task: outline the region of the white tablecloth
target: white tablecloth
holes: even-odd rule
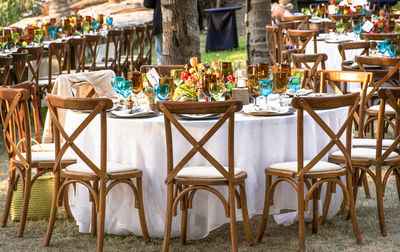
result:
[[[143,185],[146,220],[151,237],[163,237],[164,227],[167,187],[164,182],[166,175],[166,154],[165,137],[163,116],[153,118],[143,119],[124,119],[108,118],[108,160],[112,162],[126,163],[143,170]],[[251,117],[237,112],[235,126],[235,166],[242,168],[249,174],[246,183],[249,215],[262,214],[265,188],[265,174],[264,169],[273,163],[296,160],[296,115],[273,117]],[[127,185],[118,185],[107,196],[106,225],[105,229],[107,233],[122,234],[133,233],[137,235],[141,235],[137,211],[134,207],[132,193]],[[195,197],[193,207],[189,211],[188,238],[203,238],[212,230],[229,221],[224,215],[222,205],[215,196],[207,192],[198,191]],[[72,211],[81,232],[89,232],[91,207],[89,202],[87,189],[78,187],[75,197],[70,193],[70,200]],[[305,115],[305,159],[310,159],[326,145],[329,139],[323,132],[312,120],[309,115]],[[75,142],[91,158],[95,160],[100,158],[99,143],[99,118],[96,118]],[[280,183],[275,192],[274,205],[269,213],[278,213],[282,209],[297,209],[297,199],[295,191],[286,183]],[[227,165],[227,149],[225,145],[227,135],[225,123],[223,132],[218,132],[206,145],[206,149],[220,161],[223,165]],[[320,111],[318,113],[327,124],[336,132],[346,116],[348,109],[340,109]],[[182,121],[183,125],[199,139],[216,121]],[[179,161],[190,146],[188,142],[175,131],[173,136],[175,140],[174,144],[175,162]],[[71,127],[75,127],[88,115],[72,112],[67,112],[66,128],[70,133]],[[342,195],[340,189],[333,196],[330,212],[330,216],[336,213],[342,200]],[[172,235],[178,237],[180,228],[180,214],[178,210],[178,216],[173,218]],[[188,164],[192,165],[208,165],[198,153]],[[237,210],[237,216],[241,219],[241,210]],[[227,190],[220,191],[227,195]]]

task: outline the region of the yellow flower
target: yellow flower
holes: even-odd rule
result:
[[[27,46],[27,42],[25,41],[22,42],[22,47],[26,47]]]

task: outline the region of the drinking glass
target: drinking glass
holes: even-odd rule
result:
[[[113,21],[113,17],[109,16],[107,16],[106,21],[109,26],[112,27]]]
[[[132,81],[132,92],[136,94],[140,93],[142,91],[143,87],[143,82],[142,73],[140,72],[129,72],[127,78],[128,76],[128,80]]]
[[[280,72],[287,72],[288,74],[289,76],[291,72],[291,67],[289,63],[281,63],[280,68]]]
[[[211,95],[214,99],[215,101],[219,101],[224,94],[226,90],[225,85],[224,83],[218,82],[211,82],[209,86],[209,90]]]
[[[99,22],[100,25],[103,25],[104,21],[104,14],[98,14],[98,18],[97,18]]]
[[[55,26],[49,26],[49,32],[52,40],[53,40],[55,35],[57,32],[57,27]]]
[[[345,29],[346,25],[345,23],[341,21],[337,21],[336,24],[336,31],[340,34],[338,35],[342,35]]]
[[[269,79],[261,79],[258,81],[259,87],[259,89],[263,97],[267,98],[270,93],[272,92],[273,88],[273,80]]]
[[[265,76],[263,77],[268,78],[269,72],[269,67],[268,63],[265,62],[261,62],[256,64],[255,75],[258,76]]]
[[[12,34],[12,40],[15,46],[16,48],[17,46],[17,45],[20,39],[20,34],[18,32],[14,31]]]
[[[209,98],[211,97],[210,88],[210,84],[216,82],[216,75],[214,74],[204,74],[202,78],[202,90],[204,94],[205,95]]]
[[[3,52],[5,52],[5,48],[7,44],[8,43],[7,38],[6,36],[0,36],[0,44]]]
[[[224,79],[225,78],[229,75],[233,75],[232,66],[231,62],[220,62],[221,75]]]
[[[318,13],[318,6],[313,4],[312,4],[308,7],[310,7],[310,11],[312,15],[313,18],[317,17]]]
[[[308,8],[301,8],[301,12],[303,15],[307,15],[309,12]]]
[[[297,91],[300,89],[301,83],[301,77],[299,76],[290,76],[288,79],[288,86],[292,91],[296,96]]]
[[[124,81],[119,81],[120,93],[126,100],[132,92],[133,86],[131,81],[127,80],[122,80]]]
[[[39,45],[43,36],[43,32],[42,29],[35,29],[34,33],[36,42],[37,42]]]
[[[97,20],[93,20],[92,23],[91,22],[94,31],[98,31],[97,30],[99,27],[99,21]]]
[[[180,75],[181,77],[181,73],[185,70],[181,69],[172,69],[170,72],[170,76],[173,77],[175,85],[178,86],[180,84],[181,80]]]
[[[400,24],[399,23],[395,25],[395,28],[394,33],[399,34],[400,32]]]
[[[319,6],[318,13],[321,18],[323,18],[326,12],[326,6],[323,4],[322,4]]]
[[[88,21],[83,21],[81,24],[84,34],[87,34],[88,30],[89,32],[90,25]]]
[[[56,23],[56,18],[50,18],[50,24],[55,25]]]
[[[387,50],[387,46],[388,42],[386,41],[381,41],[377,42],[377,48],[382,55],[384,55],[384,54]]]
[[[359,37],[362,30],[362,25],[359,21],[358,23],[354,22],[353,23],[353,30],[354,32],[357,36],[357,40],[359,40]]]
[[[113,88],[116,93],[120,93],[119,87],[120,87],[119,83],[120,81],[124,81],[124,77],[120,77],[116,76],[118,77],[113,77],[111,81],[111,84]]]
[[[85,16],[85,20],[90,23],[92,20],[91,16]]]
[[[282,104],[282,94],[286,92],[287,88],[287,84],[288,74],[287,72],[278,71],[280,72],[275,72],[273,75],[273,81],[274,91],[277,93],[279,93],[279,99],[281,106]]]
[[[168,99],[168,100],[172,98],[174,93],[175,88],[174,79],[171,77],[161,77],[159,81],[160,84],[168,84],[169,86],[169,91],[168,95],[166,99]]]
[[[169,94],[169,84],[163,84],[157,83],[159,84],[155,84],[155,93],[158,99],[162,101],[164,101],[167,97]]]
[[[254,106],[257,107],[258,107],[257,102],[257,97],[261,95],[261,94],[257,77],[254,75],[249,75],[248,78],[247,84],[249,95],[253,98],[254,102]]]
[[[388,45],[387,48],[387,50],[391,58],[394,58],[396,54],[398,49],[398,45],[396,44],[391,44],[393,45]]]

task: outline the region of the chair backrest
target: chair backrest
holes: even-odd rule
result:
[[[339,15],[335,14],[332,14],[328,15],[329,20],[330,19],[334,22],[340,21],[341,20],[346,23],[350,23],[351,20],[362,20],[365,16],[365,14],[345,14]]]
[[[292,54],[292,60],[294,67],[299,68],[303,68],[303,64],[307,69],[311,69],[311,82],[313,82],[313,86],[314,92],[318,90],[317,80],[318,76],[316,76],[318,66],[321,66],[321,69],[325,70],[325,63],[327,59],[327,55],[323,53],[318,53],[320,54]],[[313,63],[312,67],[309,63]]]
[[[297,97],[292,100],[292,106],[297,109],[297,164],[298,172],[297,177],[304,178],[304,175],[332,149],[336,145],[343,154],[346,161],[346,168],[352,171],[351,156],[352,123],[354,112],[355,114],[359,101],[359,93],[353,93],[340,96],[320,97]],[[304,111],[306,111],[310,116],[323,131],[330,138],[330,142],[304,166]],[[314,110],[342,108],[340,107],[348,107],[348,113],[346,118],[337,133],[334,132]],[[345,132],[346,142],[344,145],[340,139]]]
[[[86,39],[85,37],[81,37],[79,38],[72,38],[68,40],[67,51],[67,73],[70,74],[72,68],[77,73],[86,71],[85,70],[85,51]]]
[[[67,45],[67,41],[63,41],[61,42],[53,42],[49,44],[49,52],[48,57],[49,61],[48,68],[48,91],[51,92],[52,88],[52,77],[53,73],[52,69],[52,65],[51,63],[54,55],[57,62],[57,70],[54,74],[58,75],[62,74],[63,69],[66,58]]]
[[[318,30],[298,30],[288,29],[287,32],[288,37],[291,45],[292,45],[292,49],[300,49],[304,51],[305,54],[305,52],[307,44],[313,39],[314,49],[314,53],[317,53],[317,41],[316,37],[317,37],[319,33]]]
[[[91,71],[96,71],[96,61],[99,49],[98,46],[100,42],[101,38],[101,35],[99,34],[95,34],[97,35],[85,35],[86,39],[86,46],[90,55],[91,64],[88,70]]]
[[[399,36],[399,34],[391,33],[371,33],[373,34],[367,33],[361,33],[360,36],[363,39],[367,41],[382,41],[386,39],[397,39]]]
[[[166,75],[170,76],[170,71],[174,69],[183,69],[186,67],[183,65],[142,65],[140,68],[140,72],[145,73],[147,73],[150,69],[155,68],[159,74],[160,73],[162,75]]]
[[[142,26],[137,26],[135,27],[136,31],[136,37],[137,45],[138,49],[136,57],[136,60],[134,60],[134,67],[137,69],[139,69],[142,64],[144,56],[144,46],[146,30],[147,29],[145,25],[140,25]]]
[[[334,92],[338,95],[348,94],[349,93],[347,89],[348,85],[360,85],[360,105],[357,113],[353,115],[356,122],[360,129],[364,129],[364,122],[367,103],[366,98],[368,94],[368,88],[371,87],[373,77],[373,73],[369,72],[343,71],[329,70],[319,70],[316,75],[319,76],[320,82],[320,93],[326,92],[327,89],[326,86],[330,86]],[[357,137],[362,139],[364,136],[364,131],[359,129]]]
[[[28,60],[27,62],[28,68],[32,76],[31,81],[35,81],[35,83],[38,83],[39,81],[40,72],[40,68],[43,56],[43,52],[44,48],[43,46],[38,46],[40,47],[26,47],[18,48],[17,52],[20,53],[26,51],[28,52]]]
[[[190,160],[194,155],[198,152],[213,166],[221,173],[224,178],[231,182],[234,180],[234,114],[242,109],[242,103],[239,101],[225,101],[223,102],[211,102],[207,103],[193,102],[158,102],[157,105],[158,109],[164,113],[165,130],[166,134],[167,158],[167,173],[166,184],[170,184],[178,173]],[[208,113],[222,114],[222,116],[206,134],[198,141],[189,133],[175,117],[176,114],[210,114]],[[228,137],[226,146],[228,150],[228,171],[208,152],[204,148],[204,146],[211,137],[223,126],[227,120],[228,122]],[[175,127],[189,142],[193,147],[174,167],[173,143],[171,122]]]
[[[54,169],[55,172],[59,171],[60,167],[60,162],[66,151],[70,148],[76,153],[77,157],[81,160],[98,176],[108,181],[107,174],[107,119],[106,110],[112,108],[113,104],[111,100],[106,98],[76,98],[64,97],[48,94],[46,94],[46,100],[49,110],[53,127],[55,147],[56,155]],[[98,114],[100,117],[100,167],[87,157],[76,145],[74,141]],[[80,110],[91,110],[81,124],[77,125],[71,134],[68,134],[64,129],[58,117],[57,109]],[[60,147],[61,139],[66,141]]]
[[[28,91],[24,89],[15,89],[0,87],[0,107],[6,108],[5,110],[1,110],[1,120],[3,128],[3,135],[7,153],[10,159],[15,159],[16,155],[20,159],[24,166],[28,169],[30,168],[31,160],[31,152],[30,119],[27,99],[28,100],[30,96]],[[24,135],[19,135],[17,123],[18,121],[22,123],[20,126],[24,128]],[[25,158],[22,154],[22,151],[26,153]],[[17,144],[21,141],[22,145]],[[25,138],[25,142],[21,140]]]
[[[121,54],[122,48],[123,34],[123,30],[109,30],[107,34],[106,48],[105,57],[105,68],[113,70],[116,74],[118,77],[120,74],[120,68]],[[110,44],[112,43],[114,47],[114,50],[112,59],[111,64],[109,64],[110,48]]]
[[[153,24],[147,24],[146,27],[146,38],[147,50],[141,63],[141,64],[145,64],[147,65],[151,64],[152,58],[152,45],[154,40],[152,32],[153,28]]]
[[[328,33],[332,31],[333,33],[336,29],[336,22],[328,21],[323,21],[322,24],[323,29],[325,33]]]
[[[127,77],[127,72],[129,71],[133,71],[134,69],[133,60],[134,62],[134,57],[135,39],[135,35],[136,31],[135,27],[131,27],[129,28],[124,28],[123,33],[123,40],[125,58],[121,65],[121,68],[124,73],[125,77]]]
[[[377,137],[376,148],[376,162],[380,163],[384,161],[393,151],[397,150],[400,142],[399,128],[398,126],[400,122],[400,117],[399,119],[400,111],[400,88],[381,88],[378,92],[378,96],[380,99],[380,105],[378,115]],[[385,126],[386,121],[385,120],[385,114],[386,104],[390,105],[394,109],[396,113],[395,124],[395,130],[398,132],[394,132],[395,139],[393,143],[382,153],[382,142],[384,138]]]
[[[11,67],[13,62],[13,58],[10,56],[0,56],[0,85],[4,86],[5,85],[9,85],[11,81]]]
[[[280,40],[279,36],[280,34],[278,26],[266,25],[266,43],[267,45],[270,62],[271,64],[276,65],[278,64],[276,63],[280,63],[280,55],[281,51],[280,44]]]
[[[311,29],[309,27],[309,21],[311,17],[310,15],[303,15],[299,16],[283,16],[282,19],[283,22],[287,22],[287,21],[291,22],[295,21],[299,21],[301,22],[297,25],[301,28],[305,26],[306,31],[307,30]]]
[[[369,49],[377,48],[376,47],[377,43],[376,42],[368,41],[360,41],[358,42],[343,42],[339,44],[338,45],[338,49],[340,54],[342,58],[342,60],[346,60],[346,53],[344,53],[348,50],[363,49],[363,51],[358,55],[364,55],[369,56]]]
[[[375,57],[369,56],[356,56],[355,61],[358,65],[361,71],[366,71],[364,66],[372,65],[386,67],[391,67],[391,69],[384,72],[387,73],[382,77],[381,77],[376,81],[374,81],[373,90],[367,95],[366,99],[369,100],[375,92],[376,91],[386,82],[392,79],[396,74],[399,79],[400,77],[400,58]],[[397,86],[400,82],[400,80],[397,80]],[[372,72],[374,71],[372,70],[368,70]]]
[[[15,52],[11,54],[12,58],[12,71],[13,69],[12,80],[13,84],[21,83],[22,82],[27,80],[27,70],[28,52],[24,51],[19,53]]]

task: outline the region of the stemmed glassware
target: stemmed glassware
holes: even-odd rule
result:
[[[85,35],[86,35],[90,28],[90,25],[88,21],[83,21],[81,24],[81,26]]]
[[[91,23],[94,31],[96,32],[99,27],[99,21],[97,20],[93,20]]]
[[[107,16],[106,19],[107,24],[111,27],[109,28],[112,28],[113,21],[113,17],[109,16]]]
[[[136,95],[140,93],[142,91],[143,87],[143,82],[142,73],[138,72],[129,72],[128,74],[128,78],[132,83],[132,92]],[[138,106],[137,102],[134,102],[135,110],[136,110]]]
[[[154,90],[156,95],[159,100],[163,101],[168,97],[169,93],[169,85],[167,82],[166,84],[158,83],[159,84],[155,84],[155,88]]]
[[[270,93],[272,92],[273,88],[273,80],[271,79],[260,79],[258,83],[259,85],[259,89],[263,97],[267,98]]]
[[[279,93],[279,98],[280,104],[282,107],[282,94],[286,92],[287,88],[287,84],[288,74],[287,72],[283,72],[279,71],[280,72],[275,72],[273,75],[273,81],[274,91],[277,93]]]
[[[377,48],[382,55],[382,57],[387,50],[388,41],[386,39],[385,41],[381,41],[377,42]]]
[[[312,18],[316,18],[318,14],[318,6],[314,4],[312,4],[308,7],[310,7],[310,11],[312,15]]]
[[[15,32],[12,33],[12,39],[13,43],[15,46],[16,48],[17,46],[17,45],[20,39],[20,35],[19,33],[15,31]]]
[[[41,29],[35,29],[34,33],[36,42],[37,42],[39,45],[43,36],[43,30]]]
[[[202,88],[203,94],[209,98],[211,97],[210,89],[210,85],[213,83],[216,83],[216,75],[214,74],[204,74],[202,78]]]
[[[301,13],[306,16],[309,12],[308,8],[301,8]]]
[[[318,13],[321,18],[324,18],[326,11],[326,6],[323,4],[321,4],[318,9]]]
[[[387,46],[387,50],[391,58],[394,58],[396,54],[398,49],[398,45],[396,44],[392,44]]]
[[[119,83],[120,81],[124,81],[124,77],[120,77],[116,76],[118,77],[113,77],[111,83],[111,84],[113,88],[116,93],[120,93],[119,87],[120,87]]]
[[[5,48],[7,44],[8,43],[7,38],[6,36],[0,36],[0,44],[3,52],[5,52]]]
[[[127,80],[123,80],[118,82],[119,84],[119,92],[126,100],[132,92],[133,86],[132,81]]]
[[[219,101],[223,95],[224,95],[226,90],[225,85],[224,83],[218,82],[211,82],[209,86],[209,90],[211,95],[214,99],[215,101]]]
[[[360,34],[362,30],[362,25],[361,21],[353,21],[353,30],[354,32],[357,36],[357,40],[361,39],[360,38]]]
[[[254,106],[257,108],[258,108],[257,101],[257,97],[261,95],[261,94],[257,77],[254,75],[249,75],[248,78],[247,84],[249,95],[253,98],[254,102]]]
[[[160,84],[168,84],[169,88],[169,92],[167,97],[166,99],[168,100],[172,98],[174,93],[175,88],[174,79],[171,77],[161,77],[159,81]]]
[[[300,89],[301,83],[301,77],[299,76],[290,76],[288,79],[288,87],[291,89],[295,96],[296,96],[297,91]]]
[[[49,26],[49,33],[52,40],[54,39],[55,35],[57,32],[57,27],[52,25],[53,26]]]
[[[340,37],[344,32],[346,27],[346,24],[341,20],[339,21],[337,21],[336,24],[336,30],[338,33]]]

